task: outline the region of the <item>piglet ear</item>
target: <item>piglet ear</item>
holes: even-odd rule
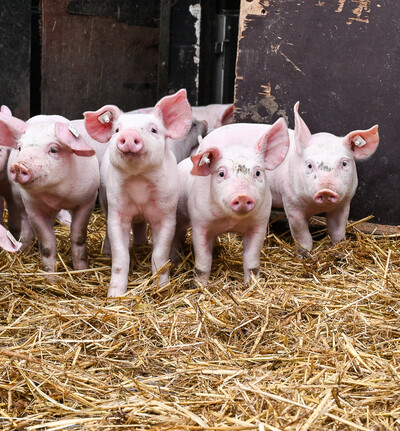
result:
[[[0,145],[15,148],[17,147],[17,141],[26,130],[28,126],[26,122],[10,115],[6,112],[0,111]]]
[[[1,108],[0,112],[1,112],[7,115],[8,116],[12,116],[12,112],[11,111],[6,105],[2,105]]]
[[[379,141],[378,125],[376,125],[371,128],[367,130],[358,130],[350,132],[347,136],[343,138],[345,145],[350,146],[356,160],[360,160],[365,159],[372,155],[378,147]]]
[[[22,244],[23,243],[18,242],[6,229],[3,225],[0,225],[0,247],[7,251],[11,252],[15,252],[19,250],[21,248]]]
[[[162,120],[167,132],[166,137],[177,140],[183,138],[190,128],[192,124],[192,117],[191,108],[187,99],[186,90],[182,89],[170,96],[167,96],[161,99],[154,107],[153,114],[157,117]]]
[[[299,102],[297,102],[294,107],[295,125],[294,134],[297,152],[301,154],[304,148],[308,147],[311,136],[311,133],[306,124],[300,116],[298,112]]]
[[[282,163],[285,158],[289,148],[289,137],[287,125],[283,118],[277,120],[261,138],[257,144],[256,151],[262,153],[264,157],[266,169],[270,170],[274,169]]]
[[[111,138],[114,133],[114,122],[118,119],[122,112],[117,106],[113,105],[106,105],[96,111],[90,111],[84,112],[85,126],[86,130],[91,137],[99,142],[104,143],[108,142]]]
[[[60,142],[65,145],[69,147],[77,156],[87,157],[94,156],[95,152],[85,141],[79,133],[73,126],[66,123],[61,123],[57,122],[55,126],[56,135]]]
[[[213,170],[217,161],[220,160],[222,156],[220,151],[216,148],[209,148],[205,150],[190,157],[193,164],[193,167],[191,171],[191,175],[202,176],[206,176],[210,174]]]
[[[233,123],[234,105],[232,104],[226,108],[221,118],[221,124],[222,126],[226,125],[231,124]]]

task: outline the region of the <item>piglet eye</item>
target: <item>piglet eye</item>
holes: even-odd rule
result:
[[[55,154],[56,154],[58,153],[58,149],[53,147],[54,148],[50,148],[50,153]]]
[[[156,130],[153,126],[151,129],[151,133],[152,133],[156,134],[157,132],[157,128]]]
[[[255,174],[258,178],[261,174],[261,173],[258,169]]]
[[[225,173],[222,171],[221,170],[218,174],[221,178],[225,176]]]
[[[308,169],[312,169],[312,164],[310,163],[307,164]]]
[[[118,133],[119,132],[119,128],[116,128],[115,131],[115,133]]]
[[[342,161],[342,166],[345,167],[346,167],[348,163],[346,162],[348,161]]]

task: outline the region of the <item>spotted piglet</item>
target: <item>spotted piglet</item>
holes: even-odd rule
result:
[[[153,275],[160,269],[159,284],[164,286],[169,280],[169,269],[162,269],[168,260],[176,222],[176,210],[179,193],[178,171],[176,159],[166,145],[166,138],[178,140],[184,136],[192,125],[191,109],[186,96],[186,90],[181,89],[176,94],[162,98],[150,113],[139,114],[135,113],[122,113],[115,105],[107,105],[95,112],[85,112],[85,123],[88,133],[96,140],[102,142],[111,141],[101,163],[101,189],[102,205],[107,213],[107,229],[111,247],[112,263],[112,273],[108,296],[122,296],[127,289],[129,266],[129,248],[130,230],[132,223],[148,222],[151,226],[153,243],[152,266]]]
[[[273,206],[283,208],[288,219],[292,236],[295,242],[297,251],[300,256],[305,256],[311,251],[313,243],[308,224],[310,217],[320,213],[326,213],[327,225],[329,235],[333,244],[337,243],[345,237],[346,222],[349,214],[351,200],[357,188],[357,175],[355,162],[367,158],[375,152],[379,142],[378,125],[366,130],[356,130],[351,132],[344,137],[338,137],[329,133],[320,133],[312,134],[298,112],[299,102],[294,106],[295,120],[295,127],[294,132],[290,130],[290,147],[287,158],[277,169],[268,172],[268,178],[272,194]]]
[[[232,124],[214,130],[202,140],[197,153],[179,164],[180,184],[180,196],[177,215],[177,229],[171,256],[175,260],[180,245],[183,242],[189,223],[192,227],[192,238],[195,256],[195,271],[197,279],[205,284],[209,279],[212,262],[212,250],[215,237],[225,232],[233,232],[242,234],[244,251],[243,255],[244,281],[248,283],[251,272],[258,277],[260,269],[260,254],[266,234],[271,208],[271,200],[266,171],[274,169],[284,160],[289,146],[288,130],[284,120],[280,119],[272,125],[248,124]]]

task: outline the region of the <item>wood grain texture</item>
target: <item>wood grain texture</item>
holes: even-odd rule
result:
[[[120,22],[114,17],[78,15],[67,12],[67,3],[54,0],[42,1],[42,112],[48,114],[59,114],[71,118],[80,118],[84,110],[94,110],[107,103],[117,104],[123,111],[153,105],[157,98],[157,77],[159,29],[132,25]]]
[[[0,104],[5,104],[11,109],[16,116],[25,119],[29,119],[30,107],[30,76],[31,16],[30,9],[31,5],[31,1],[23,0],[16,2],[12,0],[2,0],[0,10]]]

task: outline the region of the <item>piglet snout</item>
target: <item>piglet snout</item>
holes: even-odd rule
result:
[[[232,210],[233,211],[237,213],[244,214],[249,212],[254,209],[255,205],[255,204],[254,200],[250,197],[245,195],[241,195],[236,197],[236,198],[232,200],[230,206]]]
[[[125,130],[118,135],[117,142],[117,146],[120,151],[124,153],[138,153],[142,150],[143,146],[143,141],[139,133],[134,130]]]
[[[30,171],[24,164],[20,163],[13,163],[10,168],[10,172],[12,180],[20,184],[25,184],[29,182],[32,178],[32,174]]]
[[[317,204],[321,205],[326,204],[337,203],[339,199],[339,197],[336,193],[329,189],[322,189],[314,196],[314,200]]]

